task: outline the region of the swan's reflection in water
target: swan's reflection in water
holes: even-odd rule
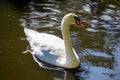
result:
[[[53,76],[54,80],[78,80],[78,77],[76,75],[76,73],[75,73],[70,70],[65,69],[61,68],[48,68],[49,71],[50,69],[52,74],[53,73],[54,78]],[[43,67],[43,66],[42,65],[42,67]],[[80,78],[80,80],[81,80],[81,79]]]

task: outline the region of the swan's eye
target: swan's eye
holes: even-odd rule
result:
[[[79,18],[75,16],[74,15],[75,21],[75,23],[80,26],[83,27],[84,27],[83,23],[81,22],[80,18]]]

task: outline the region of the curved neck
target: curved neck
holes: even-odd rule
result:
[[[69,66],[74,66],[74,64],[78,65],[79,64],[79,60],[77,55],[73,48],[72,49],[72,44],[70,39],[69,30],[69,24],[65,23],[61,25],[62,29],[62,34],[64,41],[66,54],[66,65]]]
[[[62,34],[64,41],[66,53],[68,53],[73,52],[72,47],[71,41],[70,38],[69,29],[69,25],[65,24],[63,24],[62,26],[61,24],[62,30]]]
[[[62,30],[61,28],[62,32],[62,34],[65,46],[66,56],[66,60],[71,62],[72,59],[76,59],[76,54],[73,49],[72,44],[70,39],[69,28],[70,24],[66,22],[62,23],[61,26]]]
[[[65,46],[66,56],[66,65],[69,66],[73,66],[74,67],[79,64],[79,60],[77,55],[73,48],[72,49],[72,44],[70,39],[69,30],[70,27],[68,27],[72,24],[71,23],[68,17],[66,18],[67,17],[63,18],[62,23],[61,21],[61,26],[62,34]]]
[[[65,46],[66,53],[73,52],[72,47],[72,46],[69,33],[69,27],[70,29],[69,25],[70,27],[70,22],[69,17],[65,17],[62,19],[61,26],[62,34]],[[67,55],[66,54],[66,56],[67,56]]]

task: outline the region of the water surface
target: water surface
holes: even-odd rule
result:
[[[85,1],[79,0],[74,0],[76,1],[70,0],[50,0],[40,1],[34,0],[36,1],[27,2],[29,3],[20,6],[15,3],[6,1],[1,2],[0,11],[1,15],[0,16],[0,23],[1,27],[0,36],[0,80],[55,80],[64,80],[65,75],[63,71],[58,71],[45,69],[40,67],[33,59],[31,55],[32,54],[22,54],[22,52],[26,50],[27,46],[29,46],[28,42],[25,39],[25,35],[23,30],[23,26],[24,27],[30,28],[39,32],[41,32],[53,34],[62,38],[61,32],[60,29],[60,23],[63,16],[68,13],[75,13],[80,16],[81,20],[85,23],[86,28],[81,28],[77,26],[71,26],[71,32],[70,32],[73,45],[81,61],[81,65],[78,69],[72,70],[68,70],[66,78],[66,80],[119,80],[120,78],[120,44],[120,9],[119,4],[120,6],[120,1],[118,0],[83,0]]]

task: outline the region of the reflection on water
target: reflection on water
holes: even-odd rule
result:
[[[3,27],[1,28],[0,49],[0,71],[1,71],[0,75],[0,80],[11,80],[15,79],[20,80],[36,80],[40,79],[47,80],[64,80],[64,76],[67,80],[119,80],[120,78],[120,44],[120,9],[119,4],[120,6],[120,1],[118,0],[83,0],[85,1],[79,0],[50,0],[40,1],[35,0],[30,2],[28,3],[30,4],[25,5],[23,9],[19,8],[15,5],[6,2],[1,8],[1,19],[0,19],[2,23],[0,23]],[[71,26],[71,37],[73,44],[73,45],[79,56],[81,60],[81,66],[76,70],[66,70],[66,76],[64,72],[44,69],[40,67],[34,62],[32,57],[31,54],[24,54],[24,55],[20,52],[23,52],[28,44],[26,40],[24,40],[25,36],[22,27],[27,27],[38,31],[41,32],[53,34],[58,36],[61,37],[60,24],[62,17],[69,12],[75,13],[80,16],[82,21],[86,24],[86,28],[79,29],[81,28],[75,26]]]

